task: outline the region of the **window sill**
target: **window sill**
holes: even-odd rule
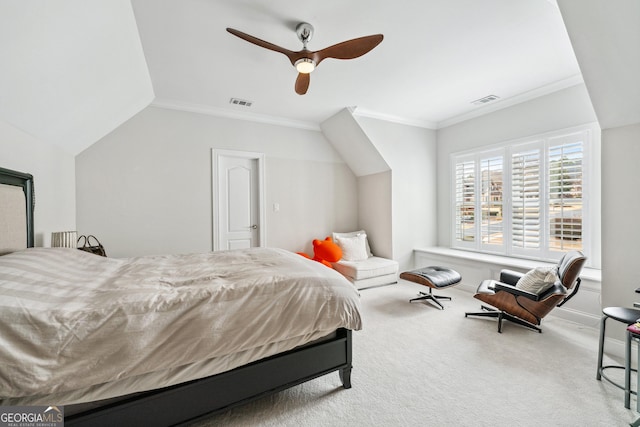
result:
[[[465,260],[493,264],[502,268],[508,268],[528,270],[538,267],[542,267],[547,266],[551,267],[557,264],[547,262],[496,255],[441,247],[429,247],[427,248],[416,248],[414,252],[453,257]],[[585,267],[582,270],[580,277],[591,281],[601,283],[601,270],[599,269]]]

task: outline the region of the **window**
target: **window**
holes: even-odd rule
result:
[[[593,128],[586,126],[536,138],[493,146],[489,149],[452,155],[454,215],[454,223],[452,229],[452,247],[547,260],[557,260],[559,253],[574,249],[588,252],[587,226],[589,222],[589,211],[584,203],[583,195],[588,193],[588,176],[585,172]]]

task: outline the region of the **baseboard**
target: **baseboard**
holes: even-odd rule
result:
[[[572,309],[573,308],[563,307],[557,307],[550,312],[548,316],[553,316],[561,318],[581,325],[599,330],[600,322],[600,317],[589,313]]]
[[[605,338],[604,350],[604,354],[615,359],[620,365],[624,365],[625,353],[625,342],[615,339],[609,338]],[[633,368],[636,368],[637,354],[637,346],[632,344],[631,353],[631,364]]]

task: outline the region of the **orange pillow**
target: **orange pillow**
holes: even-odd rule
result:
[[[334,243],[330,236],[323,240],[314,239],[312,242],[314,253],[314,260],[319,261],[324,260],[330,262],[336,262],[340,260],[342,256],[342,250],[338,245]]]

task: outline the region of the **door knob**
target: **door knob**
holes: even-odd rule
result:
[[[255,224],[250,227],[255,230],[256,229],[259,227]]]

